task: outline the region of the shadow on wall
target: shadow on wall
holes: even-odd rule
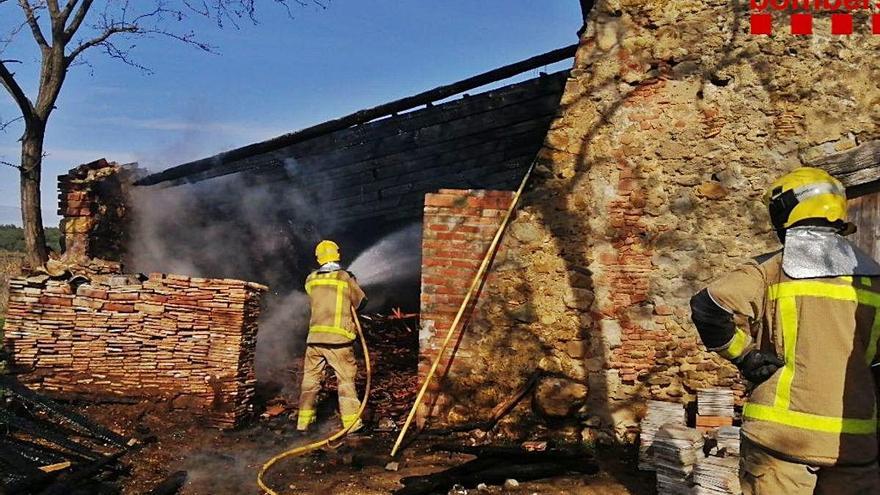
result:
[[[543,424],[580,431],[585,441],[600,441],[610,429],[619,440],[634,440],[645,398],[681,400],[704,386],[722,385],[744,390],[732,366],[703,350],[690,323],[687,299],[718,273],[777,246],[759,198],[769,180],[783,170],[797,166],[804,122],[792,117],[792,105],[816,98],[818,94],[782,84],[809,64],[816,65],[811,39],[785,39],[786,52],[778,52],[770,40],[748,37],[748,4],[713,0],[700,5],[683,2],[599,2],[584,35],[557,119],[547,136],[530,189],[509,231],[494,268],[495,281],[487,285],[465,339],[476,341],[481,354],[453,364],[443,390],[465,403],[492,404],[524,383],[537,367],[550,381],[564,376],[563,386],[539,387],[533,402]],[[535,416],[525,404],[505,421],[511,427]],[[540,405],[568,400],[574,407],[550,413]],[[522,355],[543,355],[539,362],[520,359]],[[794,63],[779,68],[778,62],[789,55]]]

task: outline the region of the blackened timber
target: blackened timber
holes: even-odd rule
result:
[[[536,99],[543,95],[561,95],[569,71],[561,71],[556,73],[517,83],[460,99],[443,103],[431,108],[419,109],[403,114],[371,122],[282,148],[265,156],[293,156],[298,159],[319,156],[330,151],[346,149],[360,145],[364,143],[418,130],[427,126],[450,122],[520,104]],[[260,160],[260,155],[255,155],[249,159]]]
[[[70,439],[70,436],[49,429],[47,425],[42,425],[33,421],[20,417],[14,415],[8,411],[0,410],[0,424],[4,424],[9,428],[22,432],[28,435],[43,439],[71,452],[90,459],[95,459],[99,458],[101,454],[96,452],[89,448]]]
[[[293,133],[270,140],[236,149],[208,158],[185,164],[139,180],[136,185],[153,185],[204,172],[227,163],[258,154],[268,153],[290,145],[377,119],[450,97],[460,93],[515,76],[524,72],[573,57],[577,48],[577,43],[532,58],[487,72],[455,83],[437,88],[409,97],[364,110]]]
[[[530,143],[525,146],[518,146],[516,142],[510,141],[508,146],[491,146],[492,149],[484,153],[471,153],[471,150],[453,150],[446,154],[440,154],[416,163],[408,163],[406,167],[399,167],[401,173],[383,179],[379,178],[372,181],[351,181],[335,189],[333,200],[326,203],[329,207],[335,201],[342,200],[365,193],[393,194],[393,188],[404,186],[429,192],[447,186],[446,177],[450,176],[454,177],[458,172],[472,168],[481,169],[481,175],[487,175],[499,169],[507,170],[520,167],[523,163],[519,162],[511,164],[510,160],[529,155],[533,157],[537,150]]]
[[[460,100],[338,132],[262,154],[223,164],[202,173],[193,174],[169,183],[174,185],[205,180],[234,173],[260,174],[268,177],[305,179],[313,175],[319,175],[323,178],[334,178],[373,166],[378,170],[386,165],[387,160],[404,153],[425,154],[434,146],[466,146],[463,138],[485,133],[480,139],[485,140],[520,131],[521,126],[541,127],[545,133],[549,122],[556,114],[568,71],[558,73],[469,97],[467,106],[456,105]],[[325,143],[314,147],[315,141]]]
[[[452,164],[444,169],[425,169],[424,174],[404,180],[393,186],[388,185],[378,188],[372,188],[370,183],[341,190],[339,195],[321,204],[327,210],[344,209],[355,206],[365,205],[368,200],[379,201],[392,198],[404,193],[412,192],[424,194],[442,188],[452,188],[469,189],[478,188],[482,179],[493,173],[515,170],[519,171],[515,176],[522,176],[521,168],[528,165],[529,161],[528,149],[519,149],[515,155],[509,156],[506,150],[483,156],[487,160],[493,160],[489,165],[479,169],[479,173],[468,174]],[[460,162],[461,165],[480,165],[480,158]]]
[[[843,152],[830,155],[807,164],[811,166],[822,168],[839,179],[847,187],[854,187],[880,180],[880,139],[864,143],[852,149]]]
[[[324,168],[315,163],[315,170],[304,171],[298,174],[291,174],[283,170],[265,170],[252,172],[262,176],[261,181],[288,180],[305,184],[309,187],[320,188],[324,186],[340,187],[349,182],[361,184],[365,181],[395,177],[421,168],[432,160],[454,153],[461,159],[464,155],[473,156],[484,154],[487,149],[497,150],[501,147],[529,145],[534,148],[534,154],[539,150],[554,115],[542,115],[530,120],[484,129],[471,129],[471,133],[435,143],[425,143],[384,156],[372,158],[343,167]]]
[[[336,218],[341,221],[370,217],[374,214],[380,214],[390,209],[398,208],[405,204],[410,205],[417,211],[421,212],[423,207],[422,201],[425,191],[420,190],[390,198],[377,199],[373,201],[367,201],[352,203]],[[486,178],[482,173],[482,169],[475,172],[462,172],[453,176],[444,177],[439,183],[445,188],[470,189],[479,188],[478,184],[483,183]],[[511,189],[510,185],[515,184],[517,176],[521,181],[524,171],[516,169],[506,172],[499,173],[505,180],[496,180],[502,178],[497,176],[493,182],[497,184],[496,188],[502,190]],[[528,163],[524,157],[519,163]],[[327,210],[335,210],[341,206],[337,206]]]
[[[56,420],[60,420],[79,432],[89,435],[106,443],[125,448],[128,440],[114,432],[98,424],[44,396],[39,395],[9,376],[0,377],[0,385],[7,393],[15,395],[18,399],[42,410]]]
[[[177,494],[186,482],[189,474],[185,471],[177,471],[164,480],[146,495],[173,495]]]

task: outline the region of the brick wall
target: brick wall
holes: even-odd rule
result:
[[[31,387],[64,393],[161,398],[172,400],[172,406],[204,414],[208,423],[220,427],[234,427],[250,416],[255,387],[254,355],[261,296],[266,287],[241,281],[201,279],[152,273],[146,281],[134,276],[112,276],[74,287],[66,280],[56,280],[43,276],[13,279],[10,284],[10,296],[3,345],[11,356],[13,369],[21,373],[20,379]]]
[[[134,165],[122,165],[101,159],[77,167],[58,177],[59,197],[59,207],[58,214],[64,218],[61,223],[62,239],[65,260],[70,263],[81,263],[93,258],[116,261],[121,261],[128,235],[129,216],[128,211],[128,189],[138,171]]]
[[[441,189],[438,193],[425,195],[422,249],[421,300],[421,322],[419,375],[423,379],[437,355],[444,339],[503,217],[515,193],[507,191]],[[463,324],[458,330],[438,369],[438,378],[466,367],[472,355],[468,340],[464,340],[456,347]],[[433,405],[439,415],[452,402],[443,394],[437,394],[442,388],[442,380],[433,380],[432,397],[424,403]],[[428,409],[424,406],[418,415],[423,421]],[[454,352],[455,364],[450,370],[448,365]],[[467,315],[461,322],[467,322]]]

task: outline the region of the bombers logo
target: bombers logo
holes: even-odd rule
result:
[[[751,10],[750,22],[751,34],[758,35],[771,35],[773,30],[773,19],[772,12],[790,12],[790,32],[794,35],[809,35],[813,33],[813,13],[831,13],[831,34],[838,35],[849,35],[854,33],[854,19],[852,13],[858,11],[871,11],[875,7],[880,10],[880,0],[750,0]],[[871,17],[871,27],[873,34],[880,35],[880,13],[874,13]]]

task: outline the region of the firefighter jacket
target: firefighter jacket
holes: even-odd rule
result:
[[[777,355],[785,363],[768,380],[755,386],[744,407],[742,434],[753,442],[785,459],[816,466],[855,465],[875,462],[877,457],[877,422],[875,388],[870,365],[876,360],[880,333],[880,277],[846,276],[793,279],[782,269],[783,254],[775,253],[749,263],[710,284],[707,290],[712,301],[731,316],[731,336],[725,344],[713,349],[728,359],[735,360],[753,348]],[[705,327],[700,330],[704,343],[714,336],[704,335]]]
[[[356,338],[356,329],[351,308],[358,308],[366,299],[365,295],[352,274],[342,269],[327,271],[322,269],[311,273],[306,280],[305,289],[310,298],[311,314],[307,344],[343,344],[351,342]]]

